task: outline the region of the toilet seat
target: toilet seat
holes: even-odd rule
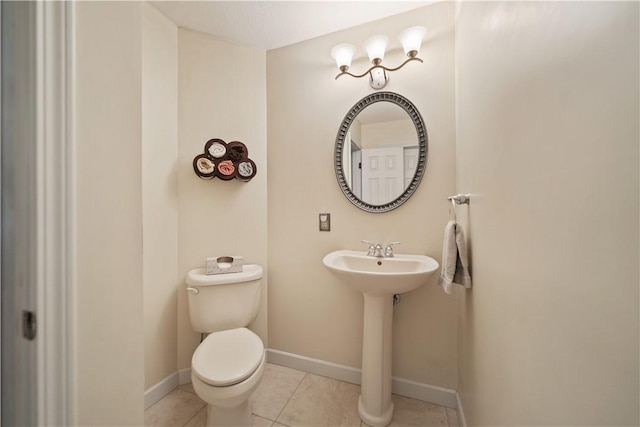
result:
[[[251,376],[260,365],[264,357],[264,347],[261,339],[246,327],[211,333],[199,346],[194,353],[192,360],[192,370],[200,380],[207,384],[218,387],[230,386],[241,382]]]

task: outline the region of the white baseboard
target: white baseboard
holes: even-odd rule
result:
[[[457,391],[456,393],[457,409],[458,419],[460,427],[467,427],[467,423],[465,418],[462,404],[459,393]]]
[[[267,349],[267,362],[279,365],[355,384],[360,384],[361,372],[359,369],[281,351],[272,349]],[[457,394],[455,390],[448,389],[395,377],[392,377],[392,392],[396,394],[452,408],[456,408],[458,404]]]
[[[303,356],[272,349],[267,349],[267,362],[330,378],[359,385],[361,381],[361,374],[359,369],[353,368]]]
[[[408,380],[396,377],[392,377],[392,392],[399,395],[440,405],[452,408],[457,408],[456,391],[454,390]]]
[[[173,373],[153,386],[144,392],[144,400],[145,410],[161,399],[166,395],[175,389],[179,384],[179,375],[177,371]]]
[[[192,382],[191,377],[191,368],[187,368],[178,371],[178,381],[179,385],[187,384]]]

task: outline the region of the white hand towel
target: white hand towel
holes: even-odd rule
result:
[[[445,235],[443,247],[442,265],[438,284],[447,294],[451,294],[452,288],[452,284],[456,284],[471,288],[472,283],[469,271],[469,265],[463,228],[454,221],[449,221],[445,229]]]

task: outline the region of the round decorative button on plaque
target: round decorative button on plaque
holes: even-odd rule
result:
[[[214,170],[214,164],[209,159],[205,158],[202,158],[198,159],[197,164],[198,170],[204,174],[209,174],[213,172]]]
[[[233,175],[234,171],[235,173],[235,168],[232,161],[230,160],[227,160],[220,162],[218,166],[218,169],[223,175],[228,176]]]
[[[199,178],[210,179],[216,177],[226,181],[236,178],[245,182],[251,180],[256,173],[256,164],[247,156],[249,155],[247,147],[241,141],[234,141],[227,143],[219,138],[213,138],[206,142],[204,148],[204,153],[194,157],[193,164],[194,171]]]
[[[252,164],[248,162],[241,162],[238,166],[238,170],[239,174],[243,177],[249,177],[253,174],[254,170]]]
[[[209,148],[209,153],[215,158],[219,158],[223,157],[226,153],[227,152],[226,147],[218,142],[214,142]]]

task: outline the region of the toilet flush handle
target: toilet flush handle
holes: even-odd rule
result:
[[[187,290],[196,293],[194,294],[198,294],[199,293],[199,289],[194,287],[187,287]]]

